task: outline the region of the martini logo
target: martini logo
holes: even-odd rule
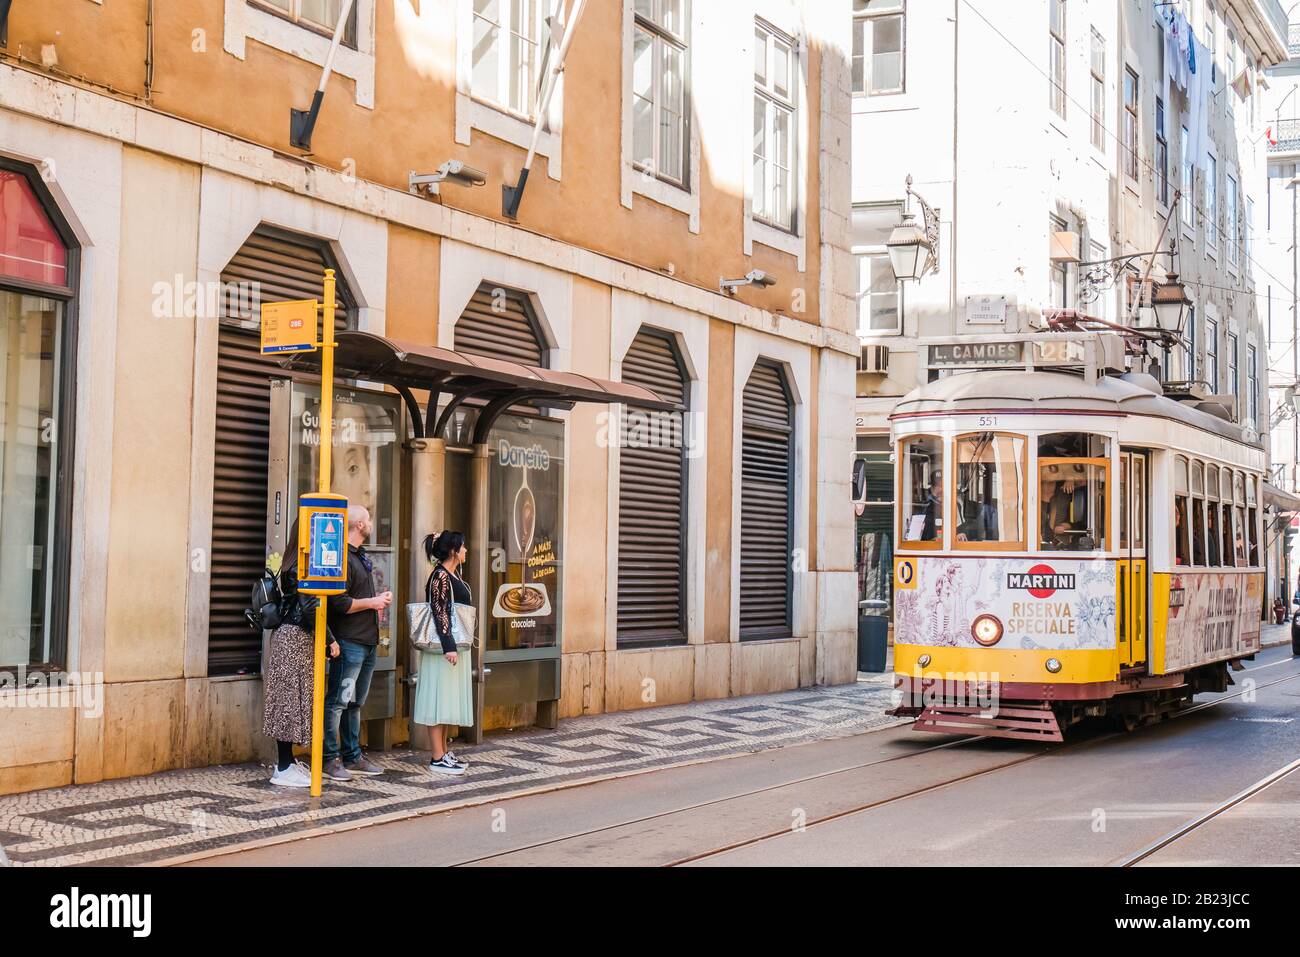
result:
[[[1048,564],[1039,564],[1030,568],[1027,573],[1008,573],[1007,584],[1008,589],[1027,590],[1032,597],[1043,599],[1051,597],[1057,590],[1075,590],[1075,574],[1059,574]]]

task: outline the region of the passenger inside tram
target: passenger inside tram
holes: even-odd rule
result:
[[[1207,532],[1208,554],[1208,565],[1212,567],[1220,565],[1219,536],[1217,518],[1218,509],[1215,503],[1211,503],[1211,507],[1207,509]]]
[[[1039,440],[1039,480],[1040,542],[1043,550],[1090,551],[1105,547],[1106,482],[1108,449],[1105,438],[1081,433],[1058,433],[1041,436]]]

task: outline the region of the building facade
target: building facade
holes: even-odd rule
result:
[[[856,534],[860,598],[890,601],[893,481],[888,465],[888,417],[898,398],[929,378],[917,343],[925,338],[1032,331],[1058,310],[1070,310],[1122,325],[1145,322],[1147,280],[1162,281],[1173,264],[1194,303],[1180,347],[1131,359],[1131,368],[1154,373],[1170,392],[1217,404],[1222,414],[1268,438],[1266,333],[1257,291],[1265,281],[1256,244],[1267,193],[1261,72],[1285,58],[1285,16],[1273,0],[1156,4],[1143,0],[1045,0],[1022,4],[959,0],[950,4],[873,0],[854,3],[853,90],[853,252],[859,264],[857,446],[879,478]],[[938,268],[917,282],[895,283],[885,244],[904,210],[923,216],[919,203],[907,195],[910,187],[933,207],[937,229]],[[1185,68],[1165,18],[1176,12],[1189,22],[1202,60],[1196,74]]]
[[[260,636],[242,620],[248,591],[267,557],[283,547],[286,508],[309,483],[318,449],[318,378],[258,353],[261,302],[316,298],[325,268],[338,275],[336,325],[422,356],[442,349],[543,370],[569,383],[607,380],[645,386],[674,407],[670,441],[645,441],[630,409],[537,402],[511,408],[492,431],[491,502],[480,550],[501,589],[533,581],[545,604],[511,612],[504,591],[479,598],[491,668],[481,728],[855,679],[849,467],[855,354],[852,262],[848,250],[850,56],[846,13],[801,0],[646,0],[561,4],[514,0],[356,0],[355,4],[276,0],[54,0],[14,6],[0,32],[0,298],[5,306],[0,415],[3,466],[0,793],[251,758],[261,749]],[[466,528],[472,396],[457,410],[368,381],[346,381],[336,399],[334,486],[375,513],[370,554],[396,595],[366,725],[371,747],[405,740],[408,684],[401,606],[419,598],[421,513]],[[351,6],[308,148],[290,114],[313,103],[341,11]],[[505,216],[499,185],[514,185],[532,142],[538,153],[515,222]],[[412,480],[423,436],[447,454],[441,484]],[[474,174],[417,191],[410,180],[458,160]],[[545,89],[567,18],[574,37],[548,103]],[[62,681],[87,685],[85,707],[61,706]]]

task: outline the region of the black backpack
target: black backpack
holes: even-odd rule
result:
[[[278,577],[267,567],[252,588],[249,608],[245,609],[244,613],[250,627],[256,630],[274,630],[283,623],[282,609],[285,601],[280,587]]]

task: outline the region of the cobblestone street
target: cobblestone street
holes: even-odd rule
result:
[[[722,700],[564,720],[557,731],[529,730],[491,735],[482,746],[462,752],[472,766],[464,779],[433,778],[423,767],[428,755],[405,750],[371,755],[388,769],[384,776],[338,784],[326,781],[322,799],[313,802],[306,793],[270,786],[269,769],[253,764],[194,769],[48,790],[0,798],[0,848],[11,865],[124,864],[157,863],[228,847],[384,820],[395,820],[518,794],[863,732],[895,722],[883,713],[891,696],[888,673],[847,686],[807,689],[735,700]]]

